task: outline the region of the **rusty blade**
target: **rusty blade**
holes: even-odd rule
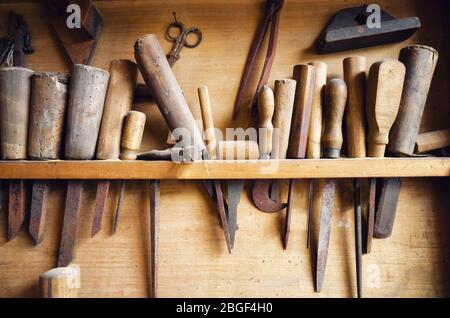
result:
[[[217,210],[218,210],[222,228],[223,228],[226,243],[229,254],[231,254],[232,244],[231,245],[230,235],[227,217],[227,212],[228,207],[225,207],[225,203],[224,201],[222,189],[219,181],[218,180],[214,180],[214,190],[216,198],[215,200],[214,200],[217,205]]]
[[[9,183],[9,195],[8,218],[8,240],[14,239],[17,235],[25,221],[26,209],[26,198],[24,180],[11,180]]]
[[[48,189],[48,181],[39,181],[35,180],[33,184],[32,189],[32,197],[31,202],[29,232],[33,239],[36,245],[40,244],[43,240],[43,235],[45,226],[47,211]]]
[[[286,207],[286,204],[275,201],[271,199],[269,195],[269,191],[271,180],[255,180],[252,190],[252,197],[254,204],[257,208],[263,212],[269,213],[273,213],[278,212],[282,210]]]
[[[110,180],[103,180],[98,182],[96,195],[94,212],[92,225],[91,232],[91,237],[93,237],[100,231],[103,217],[106,206],[108,193],[109,192]]]
[[[362,298],[362,231],[361,212],[360,179],[354,179],[354,202],[355,224],[355,246],[356,264],[357,286],[357,294],[358,298]]]
[[[368,209],[367,226],[366,248],[365,254],[369,254],[371,252],[371,248],[374,229],[375,213],[376,190],[376,178],[371,178],[369,181],[369,205]]]
[[[330,237],[331,232],[332,214],[334,207],[335,180],[329,179],[326,181],[323,189],[322,204],[319,227],[319,233],[317,253],[316,280],[316,292],[320,292],[322,288],[324,277],[327,260]]]
[[[228,191],[227,192],[228,214],[228,222],[230,239],[231,247],[232,248],[234,247],[235,235],[237,228],[237,213],[238,205],[240,201],[241,193],[243,188],[244,182],[243,180],[227,180],[227,187]]]
[[[288,196],[288,200],[285,219],[284,221],[283,236],[283,249],[287,249],[288,240],[289,240],[290,225],[291,215],[293,207],[293,200],[295,189],[295,179],[290,179]]]
[[[125,181],[123,180],[121,180],[120,189],[117,206],[116,209],[115,213],[115,217],[113,227],[113,233],[115,234],[118,230],[119,225],[120,223],[122,206],[123,204],[123,199],[125,187]]]
[[[83,187],[83,182],[79,180],[70,180],[68,184],[66,199],[65,209],[63,225],[58,261],[58,267],[66,267],[73,261],[75,254],[75,245],[78,227],[82,197]]]
[[[151,277],[150,294],[151,298],[157,298],[158,276],[158,265],[157,261],[158,253],[159,227],[159,218],[160,196],[160,180],[151,180],[150,183],[150,269]]]
[[[397,207],[400,191],[401,183],[400,178],[387,178],[383,180],[383,181],[378,208],[376,212],[375,222],[374,229],[374,237],[379,238],[388,238],[392,233]]]
[[[306,241],[307,245],[306,245],[308,249],[310,245],[311,236],[312,218],[312,205],[314,193],[314,179],[311,179],[310,182],[309,186],[308,201],[307,223],[307,237]]]

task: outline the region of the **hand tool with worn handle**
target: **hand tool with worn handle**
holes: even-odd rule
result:
[[[126,114],[124,128],[121,143],[121,147],[120,160],[136,160],[140,147],[142,139],[145,126],[146,119],[146,115],[144,113],[136,111],[131,111]],[[125,183],[123,179],[120,185],[120,189],[118,201],[115,213],[113,228],[113,233],[116,233],[120,224],[122,204],[125,187]]]
[[[303,64],[299,64],[294,67],[293,76],[297,83],[294,114],[293,113],[287,158],[292,159],[304,159],[306,155],[307,140],[308,136],[314,92],[317,71],[315,66]],[[288,243],[290,227],[290,223],[293,206],[293,201],[295,189],[295,179],[290,179],[288,197],[288,204],[287,206],[282,239],[284,249],[286,249]]]
[[[57,73],[36,73],[32,74],[31,95],[30,118],[27,156],[33,160],[54,160],[61,158],[62,142],[69,81],[69,77],[65,75]],[[49,182],[46,180],[34,180],[32,188],[32,192],[29,231],[35,243],[40,244],[43,239],[47,210],[47,203],[49,187]]]
[[[368,83],[367,107],[366,111],[369,129],[368,142],[368,156],[382,158],[385,154],[386,146],[389,141],[389,132],[398,114],[399,108],[405,77],[405,66],[400,62],[396,60],[384,60],[373,64],[370,69]],[[384,200],[388,196],[398,194],[387,193],[382,189],[380,195],[380,200]],[[391,187],[393,184],[388,179],[384,181],[386,187],[386,182],[390,183]],[[394,182],[400,179],[394,178]],[[376,219],[374,229],[376,228]]]
[[[296,81],[291,79],[275,80],[275,89],[274,91],[275,105],[273,120],[274,131],[273,138],[273,143],[271,155],[271,159],[286,159],[287,155],[293,110],[294,106],[296,85]],[[252,193],[252,198],[255,205],[259,210],[269,213],[279,212],[287,206],[279,201],[278,180],[271,181],[262,179],[254,182]],[[268,190],[272,182],[271,192]]]
[[[314,94],[311,109],[310,123],[307,142],[306,157],[308,159],[320,159],[321,155],[322,122],[322,112],[324,101],[324,94],[327,78],[327,63],[316,61],[308,64],[316,67],[316,74],[314,86]],[[308,203],[307,228],[307,249],[310,246],[312,221],[312,212],[314,208],[314,201],[313,203],[315,184],[318,182],[311,178],[309,186]]]
[[[132,107],[134,89],[136,85],[137,75],[137,66],[134,62],[127,60],[113,60],[110,65],[110,76],[100,130],[96,154],[96,159],[101,160],[115,160],[119,159],[121,137],[125,117]],[[110,185],[110,180],[100,180],[97,185],[94,213],[91,232],[91,237],[95,236],[100,231]],[[121,189],[123,189],[123,182],[121,182]]]
[[[214,125],[211,105],[208,88],[203,86],[198,89],[198,93],[202,116],[203,127],[205,134],[207,153],[210,159],[215,160],[217,157],[217,143],[214,129]],[[230,231],[227,218],[227,213],[229,216],[229,211],[225,207],[221,185],[219,180],[212,180],[214,181],[204,180],[205,187],[215,194],[216,210],[219,212],[219,216],[222,228],[224,232],[225,239],[229,253],[230,253],[233,246],[230,235]]]
[[[342,126],[342,122],[347,99],[347,87],[345,82],[340,79],[331,79],[326,86],[326,103],[324,111],[325,113],[324,123],[325,129],[322,139],[323,145],[323,157],[331,159],[339,158],[343,141]],[[323,188],[322,203],[319,225],[319,232],[317,252],[316,283],[316,292],[320,292],[322,288],[327,260],[329,243],[331,231],[332,215],[334,207],[334,200],[336,180],[332,179],[327,179]]]
[[[386,150],[396,156],[411,156],[413,153],[422,117],[431,83],[438,58],[438,52],[431,47],[419,45],[413,45],[403,48],[400,52],[399,60],[406,66],[406,73],[399,111],[398,115],[392,127],[390,134],[390,140]],[[390,236],[392,232],[400,189],[400,178],[392,178],[386,180],[381,191],[382,195],[379,202],[377,209],[374,231],[374,236],[378,238],[386,238]]]
[[[52,269],[43,273],[39,277],[39,285],[41,298],[77,298],[81,285],[81,274],[79,266],[72,265],[68,267],[60,267]]]
[[[267,84],[276,51],[280,13],[284,3],[284,0],[266,0],[264,15],[259,25],[251,46],[246,62],[233,109],[233,119],[236,119],[239,113],[242,102],[243,102],[244,94],[250,81],[251,75],[256,63],[257,58],[270,23],[270,33],[268,47],[264,64],[260,79],[252,102],[253,115],[256,116],[257,100],[259,92],[264,85]]]
[[[450,127],[449,129],[445,129],[433,131],[425,133],[419,134],[416,141],[415,153],[423,153],[438,149],[450,147]]]
[[[344,79],[347,85],[348,91],[348,104],[346,113],[347,143],[347,156],[350,158],[365,158],[366,156],[365,105],[366,99],[366,59],[362,56],[352,56],[344,59],[343,64]],[[358,299],[362,297],[362,223],[361,206],[362,208],[360,179],[353,179],[354,203],[355,252],[357,292]]]
[[[80,64],[76,64],[73,68],[69,92],[69,97],[67,109],[67,121],[65,145],[65,158],[71,160],[90,160],[94,159],[106,94],[109,78],[109,73],[105,70]],[[80,212],[83,188],[83,180],[70,180],[68,184],[64,217],[58,261],[58,267],[64,267],[71,263],[74,258],[76,238],[77,234]]]

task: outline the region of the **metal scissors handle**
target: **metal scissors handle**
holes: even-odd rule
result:
[[[177,21],[175,14],[174,13],[175,22],[173,22],[167,27],[165,35],[166,39],[174,44],[170,52],[167,56],[170,66],[173,66],[180,57],[180,52],[183,47],[191,48],[195,48],[201,43],[202,39],[202,33],[200,29],[196,27],[192,27],[186,29],[183,23]],[[190,34],[195,35],[195,42],[188,42],[188,38]],[[173,34],[175,29],[177,33],[176,37]]]

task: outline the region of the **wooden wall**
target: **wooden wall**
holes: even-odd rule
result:
[[[260,212],[252,205],[247,193],[243,193],[238,214],[238,230],[233,255],[228,255],[218,220],[199,181],[162,181],[161,198],[159,276],[159,296],[165,297],[351,297],[356,295],[353,242],[354,238],[351,182],[343,179],[339,184],[337,205],[334,217],[328,264],[322,294],[314,293],[311,256],[305,245],[306,227],[307,181],[300,181],[296,193],[290,244],[287,252],[282,249],[280,234],[282,214],[269,215]],[[249,125],[250,113],[247,107],[236,122],[231,121],[232,106],[251,41],[262,12],[262,0],[185,0],[123,1],[95,1],[106,22],[92,65],[108,69],[111,59],[126,58],[133,59],[133,43],[138,36],[148,33],[157,33],[167,53],[172,45],[163,39],[165,28],[172,20],[171,11],[176,11],[179,20],[187,26],[198,26],[203,32],[203,43],[196,49],[184,49],[174,71],[194,113],[199,114],[196,87],[205,84],[210,87],[215,123],[220,128]],[[389,240],[374,240],[372,253],[363,257],[364,292],[367,297],[415,297],[450,296],[450,286],[448,264],[450,255],[448,179],[404,179],[394,233]],[[148,236],[148,184],[144,181],[127,182],[122,221],[118,234],[112,236],[111,225],[119,184],[114,184],[108,203],[103,230],[93,239],[89,238],[95,192],[94,181],[85,194],[76,260],[82,271],[81,297],[146,297],[149,278],[147,272]],[[351,54],[363,54],[370,63],[383,58],[396,58],[403,43],[323,56],[317,56],[311,46],[321,30],[337,10],[365,2],[353,0],[287,0],[281,16],[278,50],[270,80],[290,77],[293,65],[320,59],[329,64],[330,76],[342,76],[342,59]],[[0,297],[34,297],[38,295],[38,275],[55,266],[64,209],[65,183],[60,180],[51,184],[48,220],[44,243],[36,248],[25,230],[12,242],[6,242],[6,216],[4,203],[0,215]],[[424,27],[407,42],[432,45],[442,53],[421,129],[425,131],[449,127],[449,106],[448,46],[438,1],[379,0],[379,4],[391,14],[401,17],[419,15]],[[69,71],[65,56],[46,20],[45,14],[38,1],[1,1],[0,6],[0,25],[5,25],[7,12],[12,9],[24,16],[32,33],[35,53],[27,57],[28,66],[37,71]],[[134,108],[147,113],[147,124],[142,149],[164,148],[166,135],[165,125],[156,107],[150,104],[136,104]],[[247,101],[253,96],[249,90]]]

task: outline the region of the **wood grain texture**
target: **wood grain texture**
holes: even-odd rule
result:
[[[354,294],[353,212],[351,182],[343,179],[337,184],[336,217],[333,224],[327,275],[321,294],[314,294],[310,252],[305,246],[308,181],[297,181],[294,202],[289,249],[284,252],[278,236],[283,216],[258,212],[244,190],[239,207],[239,226],[233,254],[228,256],[219,222],[199,181],[162,181],[161,186],[159,268],[159,297],[241,296],[276,297],[348,297]],[[112,59],[133,59],[133,44],[137,37],[152,32],[163,38],[166,25],[172,21],[172,11],[184,24],[199,26],[204,36],[202,44],[196,49],[186,50],[174,68],[174,72],[191,108],[198,108],[197,87],[208,84],[211,96],[215,126],[223,130],[227,127],[249,127],[251,113],[250,108],[243,105],[238,121],[231,122],[232,108],[248,50],[262,12],[260,0],[194,0],[95,1],[106,22],[91,65],[107,69]],[[428,179],[404,179],[394,233],[389,240],[374,240],[371,254],[364,256],[364,289],[366,297],[417,297],[450,296],[450,276],[448,270],[450,258],[450,223],[448,190],[450,185],[447,178]],[[104,226],[94,239],[90,239],[91,225],[96,182],[87,181],[82,208],[82,219],[77,245],[77,260],[83,275],[79,297],[148,297],[147,255],[143,252],[148,246],[148,181],[127,181],[120,234],[111,236],[111,226]],[[381,58],[398,58],[399,49],[407,44],[403,43],[320,56],[311,47],[316,37],[329,20],[340,8],[364,4],[359,0],[289,0],[282,11],[277,54],[269,82],[290,76],[293,65],[318,60],[327,63],[330,77],[342,77],[342,59],[350,55],[365,55],[368,66]],[[45,241],[37,249],[24,231],[12,242],[6,243],[6,222],[4,214],[0,214],[0,297],[39,296],[38,275],[53,267],[57,252],[64,208],[64,181],[52,181],[50,185],[49,206]],[[436,16],[439,1],[401,0],[395,1],[379,0],[378,4],[394,16],[403,17],[419,15],[424,25],[407,43],[422,43],[436,48],[441,54],[423,118],[421,132],[431,131],[448,127],[450,123],[448,111],[449,85],[448,59],[442,54],[447,46],[443,29],[449,18]],[[0,3],[0,17],[4,22],[11,7],[25,18],[33,35],[35,52],[27,57],[27,63],[32,70],[70,72],[63,48],[58,45],[37,1],[18,1],[17,5]],[[148,103],[139,103],[133,107],[146,113],[148,118],[141,151],[166,148],[167,129],[159,110]],[[103,224],[112,224],[119,186],[113,183]],[[254,89],[250,88],[244,98],[248,104],[253,97]],[[173,44],[161,39],[164,52],[168,52]],[[442,170],[428,162],[424,165],[429,171]],[[262,55],[258,61],[260,68],[264,60]],[[171,167],[173,175],[177,173],[177,167]],[[253,78],[254,88],[258,78]],[[409,163],[400,166],[406,169]]]

